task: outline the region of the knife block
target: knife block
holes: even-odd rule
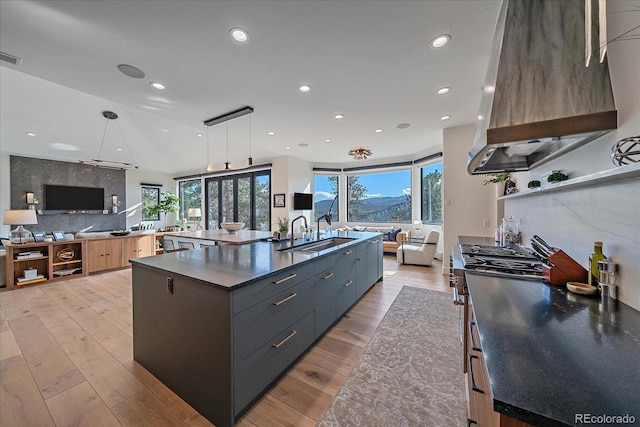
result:
[[[548,260],[554,265],[550,267],[543,265],[543,275],[546,281],[553,285],[560,286],[564,286],[568,282],[573,281],[578,282],[587,283],[588,273],[586,269],[563,251],[562,250],[558,250],[548,256]]]

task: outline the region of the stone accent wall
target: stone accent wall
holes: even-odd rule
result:
[[[56,230],[74,233],[80,231],[97,231],[121,229],[126,228],[126,215],[124,209],[115,214],[111,213],[111,195],[117,195],[122,207],[126,206],[126,192],[125,171],[102,168],[75,163],[33,158],[16,156],[10,156],[10,167],[11,209],[28,209],[25,198],[26,192],[32,191],[39,204],[35,206],[39,211],[37,216],[38,224],[25,227],[31,231],[40,231],[49,232]],[[104,206],[110,213],[104,214],[100,212],[81,214],[72,214],[55,211],[49,212],[45,210],[44,189],[45,184],[104,188],[105,197]]]

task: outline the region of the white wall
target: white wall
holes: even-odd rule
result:
[[[466,171],[467,156],[473,142],[475,131],[473,124],[444,129],[443,158],[443,229],[444,239],[443,272],[448,272],[450,254],[452,246],[457,243],[459,235],[480,236],[492,236],[497,221],[496,206],[496,186],[492,184],[488,185],[483,184],[484,176],[469,176]]]
[[[505,200],[505,214],[521,218],[524,241],[526,245],[533,234],[538,234],[554,246],[561,248],[577,261],[586,267],[589,254],[593,251],[593,241],[604,241],[603,253],[619,264],[619,300],[640,310],[640,182],[637,178],[621,182],[607,183],[576,189],[510,200]],[[516,179],[519,188],[526,188],[527,182],[552,169],[562,170],[572,178],[608,169],[615,168],[609,156],[612,145],[622,138],[640,135],[640,80],[638,72],[640,68],[640,42],[635,39],[608,44],[608,57],[615,99],[619,117],[619,129],[575,151],[527,173],[517,174]],[[627,1],[608,2],[608,39],[613,38],[636,25],[640,4],[639,0]]]
[[[126,170],[126,194],[127,206],[119,206],[119,214],[126,215],[126,223],[127,229],[143,220],[141,211],[142,205],[142,196],[141,183],[156,184],[161,184],[160,193],[169,192],[176,194],[176,181],[174,181],[173,176],[153,171],[149,171],[137,169]],[[164,214],[160,214],[160,221],[154,221],[154,229],[163,228],[165,224]],[[168,225],[174,225],[170,221]]]

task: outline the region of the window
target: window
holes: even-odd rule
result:
[[[339,221],[339,202],[337,198],[339,193],[339,175],[324,175],[316,174],[314,177],[314,221],[317,221],[319,217],[327,213],[331,210],[332,221]]]
[[[271,192],[269,171],[218,177],[206,178],[206,201],[207,229],[217,229],[220,222],[244,222],[247,229],[267,231],[271,229],[270,218],[270,198]]]
[[[160,216],[158,212],[154,215],[149,214],[149,209],[154,206],[158,204],[160,200],[160,188],[156,187],[148,187],[142,186],[142,221],[160,221]]]
[[[409,169],[395,171],[347,175],[347,218],[349,222],[394,222],[411,223],[411,173]]]
[[[442,173],[442,162],[437,162],[421,168],[421,219],[424,224],[442,224],[442,210],[441,195]]]
[[[180,218],[188,218],[188,210],[191,208],[200,208],[202,199],[201,195],[202,183],[200,179],[196,179],[192,180],[182,181],[179,184],[179,195],[180,213],[179,211]]]

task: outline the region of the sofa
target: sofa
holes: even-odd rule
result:
[[[383,234],[383,253],[396,253],[404,240],[410,238],[411,234],[410,230],[403,230],[399,228],[389,227],[373,227],[356,226],[352,227],[345,227],[346,230],[374,232],[379,232]]]

